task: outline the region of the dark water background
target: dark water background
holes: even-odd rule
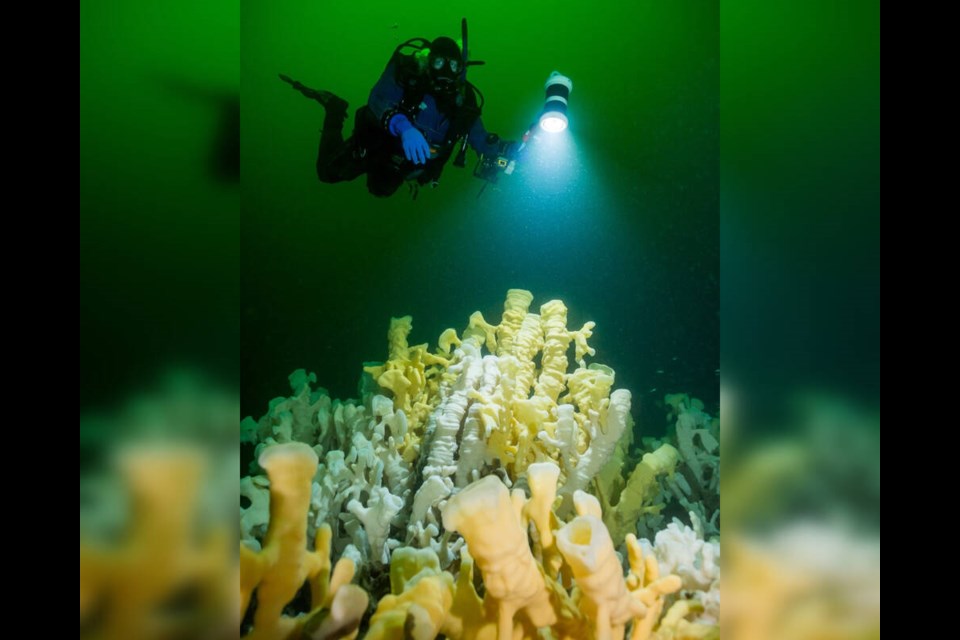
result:
[[[320,3],[301,1],[245,4],[242,16],[242,179],[241,382],[243,415],[261,415],[271,397],[289,393],[285,376],[300,366],[315,372],[334,397],[354,397],[362,362],[385,358],[388,318],[409,314],[415,319],[411,343],[434,342],[446,326],[462,329],[474,309],[496,324],[508,288],[527,288],[535,294],[532,311],[551,298],[561,298],[569,308],[569,327],[595,320],[595,359],[616,369],[618,385],[634,392],[634,415],[643,426],[659,431],[663,393],[681,391],[700,396],[714,412],[719,396],[718,19],[716,4],[643,2],[629,8],[561,3],[553,14],[515,3],[492,3],[418,11],[391,3]],[[403,188],[387,200],[368,195],[362,180],[330,186],[316,181],[313,167],[323,109],[277,80],[278,71],[340,95],[360,107],[395,46],[409,37],[458,36],[461,15],[467,13],[471,56],[488,64],[470,71],[470,79],[487,96],[483,119],[488,129],[515,140],[538,113],[546,76],[556,68],[573,79],[570,131],[562,142],[477,198],[482,182],[469,174],[476,158],[471,150],[466,171],[448,164],[438,190],[422,190],[415,202]]]

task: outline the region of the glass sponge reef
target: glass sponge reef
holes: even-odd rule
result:
[[[369,638],[622,638],[717,638],[719,545],[704,539],[704,525],[715,528],[718,521],[705,501],[718,482],[715,423],[695,402],[680,396],[673,405],[685,438],[639,453],[634,450],[630,391],[614,388],[614,370],[585,360],[596,354],[588,344],[595,323],[568,330],[566,306],[553,299],[531,313],[532,293],[510,289],[499,324],[490,324],[476,311],[460,335],[451,328],[441,334],[436,349],[407,343],[413,325],[410,316],[390,320],[387,361],[366,366],[360,401],[338,401],[311,387],[317,377],[300,369],[289,377],[294,395],[273,400],[261,420],[244,419],[241,440],[255,447],[256,464],[242,481],[241,611],[246,612],[242,631],[250,638],[341,638],[364,634]],[[651,542],[637,540],[638,530],[657,531],[665,504],[672,500],[691,512],[692,529],[675,521]]]

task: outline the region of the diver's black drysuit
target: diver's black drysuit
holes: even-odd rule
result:
[[[496,155],[501,149],[498,136],[488,134],[482,123],[475,89],[466,82],[452,96],[434,96],[429,89],[429,82],[414,56],[396,52],[371,92],[368,103],[356,111],[353,135],[348,140],[343,139],[342,128],[347,115],[345,108],[328,108],[320,139],[316,167],[319,180],[330,183],[352,180],[366,172],[368,190],[373,195],[383,197],[392,195],[405,180],[421,185],[436,184],[449,157],[458,150],[464,139],[478,154]],[[423,134],[431,149],[430,158],[422,165],[417,165],[406,159],[400,139],[389,132],[390,119],[401,113]]]

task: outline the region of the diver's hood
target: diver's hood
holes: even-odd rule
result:
[[[459,47],[454,40],[448,37],[438,37],[431,43],[428,61],[428,71],[431,82],[431,88],[438,93],[449,94],[456,92],[460,85],[463,74],[463,58]]]

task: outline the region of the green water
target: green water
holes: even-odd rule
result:
[[[689,391],[715,406],[718,395],[718,4],[642,2],[628,7],[558,3],[552,12],[518,3],[450,4],[422,10],[392,2],[322,3],[300,2],[243,3],[241,36],[242,192],[241,367],[244,414],[261,415],[268,398],[286,392],[286,374],[300,366],[315,371],[334,396],[353,396],[362,361],[384,358],[388,317],[410,313],[414,318],[413,342],[433,342],[446,326],[462,327],[477,308],[496,323],[507,288],[527,288],[535,294],[534,306],[558,297],[570,308],[570,325],[596,320],[595,357],[618,371],[617,384],[635,392],[635,406],[651,410],[649,421],[663,421],[656,404],[667,391]],[[353,109],[362,105],[396,45],[411,37],[457,36],[461,17],[468,17],[471,57],[487,61],[469,76],[485,95],[484,125],[505,138],[517,139],[542,106],[544,79],[556,68],[573,79],[568,142],[545,167],[522,169],[476,198],[481,182],[449,163],[437,190],[424,189],[415,201],[402,189],[389,199],[374,199],[362,181],[332,185],[318,183],[313,169],[323,110],[276,79],[279,72],[343,96]]]
[[[415,342],[433,342],[448,325],[461,329],[474,309],[497,321],[507,288],[527,288],[535,294],[534,307],[554,297],[566,301],[572,326],[594,319],[596,360],[613,367],[652,427],[663,421],[658,404],[665,392],[684,391],[702,397],[712,411],[718,398],[719,20],[718,3],[553,4],[551,11],[520,3],[452,4],[424,9],[391,3],[244,2],[238,11],[227,3],[197,5],[178,0],[160,7],[100,0],[81,4],[81,406],[95,406],[115,400],[170,364],[197,362],[240,384],[244,414],[260,415],[270,397],[287,392],[285,378],[294,368],[308,368],[337,396],[353,396],[362,361],[383,359],[389,316],[413,314]],[[360,181],[335,185],[319,184],[313,171],[323,110],[276,79],[279,72],[341,95],[355,108],[362,105],[396,45],[411,37],[457,36],[462,16],[469,20],[471,56],[488,64],[470,70],[470,78],[486,96],[485,125],[505,138],[516,140],[539,113],[547,74],[557,69],[574,79],[567,141],[543,162],[532,161],[476,198],[482,183],[470,175],[476,157],[471,150],[466,171],[448,165],[437,190],[424,189],[414,202],[403,188],[390,199],[373,199]]]
[[[112,405],[150,383],[169,366],[200,365],[232,384],[238,379],[239,221],[239,175],[223,175],[214,165],[229,161],[230,115],[236,111],[240,44],[239,16],[235,4],[222,0],[200,3],[178,0],[157,4],[108,0],[91,0],[80,3],[80,316],[81,408]]]

